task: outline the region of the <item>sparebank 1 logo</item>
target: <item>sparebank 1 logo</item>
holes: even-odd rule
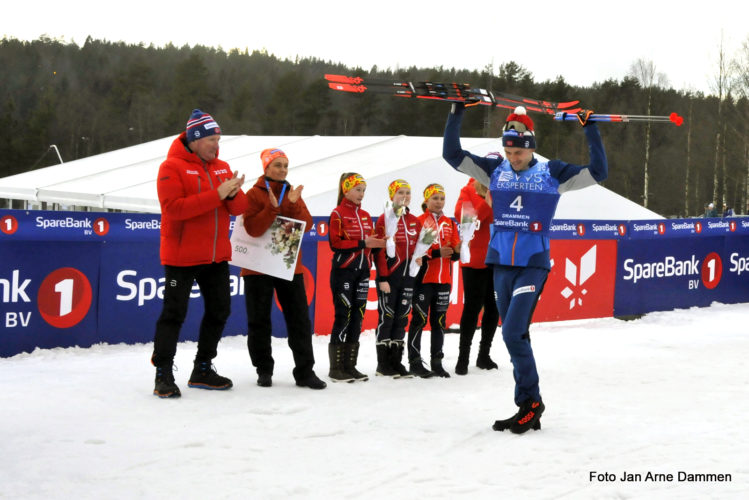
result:
[[[19,227],[17,219],[11,215],[5,215],[0,220],[0,231],[6,234],[10,235],[15,233]]]
[[[97,218],[93,224],[93,229],[94,233],[100,236],[104,236],[109,232],[110,226],[109,221],[105,218]]]
[[[595,245],[582,256],[577,264],[572,262],[569,258],[566,258],[564,274],[565,278],[573,288],[567,286],[560,292],[564,298],[569,300],[570,310],[577,305],[582,306],[584,296],[587,295],[587,290],[583,286],[586,281],[596,272],[596,265],[597,245]]]
[[[717,287],[722,277],[722,261],[719,255],[715,252],[712,252],[706,256],[702,263],[700,275],[704,286],[708,289],[713,289]]]
[[[86,315],[90,308],[92,300],[92,289],[88,278],[79,270],[69,267],[64,267],[51,272],[41,283],[37,297],[37,303],[40,314],[47,323],[56,328],[69,328],[79,323]]]

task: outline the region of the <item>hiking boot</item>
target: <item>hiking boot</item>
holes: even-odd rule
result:
[[[431,371],[426,369],[423,364],[421,358],[417,358],[414,360],[409,360],[409,373],[413,376],[417,376],[423,378],[429,378],[435,375]]]
[[[354,378],[352,375],[344,370],[344,356],[345,344],[338,344],[330,343],[328,346],[330,368],[328,376],[334,382],[353,382]]]
[[[398,377],[401,375],[393,368],[391,361],[390,345],[386,343],[377,343],[376,346],[377,361],[376,374],[377,376]]]
[[[450,378],[450,374],[444,369],[442,365],[441,358],[432,358],[430,364],[431,370],[434,374],[436,376],[444,378]]]
[[[477,358],[476,365],[478,368],[488,370],[494,369],[498,369],[497,363],[492,360],[489,354],[489,351],[480,350]]]
[[[354,343],[345,343],[344,358],[344,371],[348,373],[353,377],[355,381],[368,381],[368,375],[362,373],[357,370],[356,366],[358,359],[358,357],[360,342]]]
[[[196,388],[212,390],[225,390],[230,389],[233,385],[232,381],[228,378],[219,375],[213,365],[210,361],[195,361],[192,373],[188,382],[188,386],[192,388]]]
[[[495,421],[492,428],[496,431],[503,431],[507,429],[516,434],[522,434],[530,429],[537,430],[541,429],[540,418],[545,409],[545,407],[542,401],[534,401],[529,399],[522,404],[518,412],[512,417],[508,419]]]
[[[153,394],[161,398],[179,398],[181,394],[180,390],[175,383],[172,366],[166,366],[162,367],[156,367],[155,386]]]
[[[389,348],[389,359],[391,368],[396,372],[395,378],[412,378],[413,376],[409,371],[402,363],[402,359],[404,350],[404,346],[402,341],[391,341]]]
[[[458,358],[455,369],[455,373],[458,375],[466,375],[468,371],[468,366],[469,362],[470,350],[460,349]]]
[[[272,375],[270,374],[264,373],[258,375],[257,384],[258,386],[263,387],[271,387],[272,385]]]
[[[306,387],[317,390],[325,389],[328,386],[325,382],[318,378],[314,372],[310,372],[310,374],[303,378],[296,380],[296,385],[302,387]]]

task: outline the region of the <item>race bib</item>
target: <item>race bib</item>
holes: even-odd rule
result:
[[[520,173],[513,172],[508,162],[503,162],[493,175],[490,185],[495,229],[507,231],[517,231],[530,232],[544,235],[548,234],[560,196],[558,192],[558,183],[549,173],[546,163],[538,163],[532,168]]]

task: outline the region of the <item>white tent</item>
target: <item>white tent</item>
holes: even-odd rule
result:
[[[389,182],[401,177],[411,182],[413,195],[411,208],[420,214],[421,193],[428,183],[436,182],[445,186],[447,193],[446,211],[451,214],[461,187],[469,180],[466,176],[453,170],[441,157],[442,137],[381,136],[377,137],[287,136],[222,136],[219,156],[246,177],[245,190],[250,188],[262,172],[259,157],[261,151],[269,146],[284,149],[290,160],[289,182],[304,185],[303,196],[313,216],[327,216],[335,206],[339,176],[345,172],[359,172],[367,181],[367,193],[362,206],[373,215],[381,214]],[[0,198],[70,206],[88,207],[92,210],[118,209],[125,211],[160,213],[156,189],[156,174],[174,138],[170,137],[0,179]],[[658,219],[662,217],[600,186],[595,186],[562,195],[556,215],[557,219],[587,219],[608,220]],[[501,150],[501,145],[497,139],[475,138],[462,138],[462,147],[478,155]]]

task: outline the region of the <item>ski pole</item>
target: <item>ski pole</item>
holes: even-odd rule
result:
[[[684,119],[676,113],[672,113],[668,116],[646,115],[633,115],[611,114],[593,114],[588,117],[588,121],[613,122],[656,122],[673,123],[677,126],[682,126]],[[578,116],[574,113],[556,112],[554,119],[558,121],[578,121]]]

